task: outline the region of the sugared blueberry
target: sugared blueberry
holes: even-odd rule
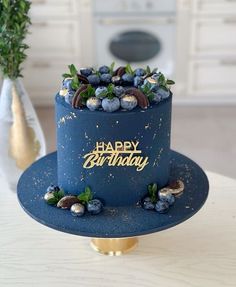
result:
[[[89,82],[91,85],[95,85],[95,86],[99,84],[100,83],[100,79],[98,75],[94,74],[92,74],[87,77],[87,78]]]
[[[91,97],[87,100],[86,105],[87,106],[89,110],[94,111],[98,109],[101,105],[101,100],[99,98],[95,97]]]
[[[173,205],[175,201],[175,197],[174,196],[171,192],[166,189],[163,189],[158,192],[158,196],[160,201],[164,201],[168,203],[170,207],[172,205]],[[161,191],[163,190],[164,192]]]
[[[103,73],[105,74],[101,74],[100,79],[102,82],[107,84],[111,83],[112,76],[110,75],[112,74],[106,73],[107,74]]]
[[[94,200],[90,200],[87,204],[87,209],[90,214],[94,215],[99,214],[102,210],[103,206],[101,201],[97,199],[92,199]]]
[[[65,96],[65,102],[69,104],[73,103],[72,102],[72,100],[74,96],[75,92],[71,90],[70,91],[69,90]]]
[[[108,66],[104,65],[105,66],[101,66],[99,69],[100,74],[106,74],[110,72],[110,70]]]
[[[60,191],[60,187],[52,184],[48,186],[47,191],[48,192],[56,192]]]
[[[92,68],[81,68],[80,71],[81,75],[85,76],[86,77],[87,77],[92,74],[93,70]]]
[[[125,96],[121,97],[120,103],[122,108],[127,110],[131,110],[135,108],[137,105],[137,100],[135,96],[127,94],[128,95],[123,95]]]
[[[107,88],[108,87],[100,86],[95,90],[95,96],[100,99],[104,99],[102,98],[106,97],[108,91]]]
[[[121,77],[119,76],[113,76],[111,80],[111,82],[115,85],[120,85],[122,81],[121,82]]]
[[[162,99],[160,95],[156,93],[154,93],[154,95],[152,99],[152,102],[157,103],[159,103],[161,100]]]
[[[159,200],[155,205],[155,210],[159,213],[164,213],[168,212],[169,208],[169,206],[168,202]]]
[[[104,98],[102,101],[102,105],[103,109],[107,112],[113,112],[119,109],[120,107],[120,102],[119,98],[115,97],[111,98],[112,99],[108,98]]]
[[[165,99],[169,97],[170,95],[170,91],[167,89],[166,89],[159,87],[157,91],[158,92],[156,93],[160,95],[162,99]]]
[[[114,92],[117,97],[119,98],[123,96],[125,92],[125,88],[124,90],[123,86],[115,86],[114,88]]]
[[[71,89],[71,85],[72,79],[70,78],[65,78],[62,84],[62,88],[65,89]]]
[[[133,84],[134,76],[131,74],[126,73],[122,76],[122,80],[128,84]]]
[[[73,216],[77,216],[79,217],[83,216],[85,212],[85,208],[84,205],[83,205],[80,203],[76,203],[72,205],[70,209],[71,213]]]
[[[138,68],[134,71],[136,76],[144,76],[146,74],[145,70],[141,68]]]
[[[150,197],[145,197],[143,200],[142,205],[145,210],[153,210],[155,208],[155,204],[152,202]]]
[[[134,79],[134,85],[135,87],[139,87],[141,84],[142,86],[143,80],[140,76],[135,76]]]

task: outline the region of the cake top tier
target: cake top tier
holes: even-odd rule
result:
[[[114,112],[120,109],[120,110],[129,111],[134,109],[138,106],[143,109],[147,108],[151,105],[155,105],[168,98],[171,95],[170,88],[174,83],[174,81],[168,79],[156,68],[152,70],[147,65],[146,69],[140,68],[133,70],[130,64],[116,68],[113,62],[110,67],[104,65],[98,68],[100,69],[90,68],[85,68],[77,69],[73,64],[69,65],[69,72],[64,74],[63,77],[62,86],[59,95],[64,98],[66,103],[76,109],[80,109],[87,108],[91,111],[100,110],[106,112]]]

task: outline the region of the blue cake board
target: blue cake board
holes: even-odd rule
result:
[[[77,235],[98,238],[118,238],[131,237],[143,235],[161,231],[177,225],[183,222],[191,217],[200,210],[206,200],[208,195],[209,185],[207,177],[203,170],[193,161],[182,154],[172,151],[171,154],[171,180],[181,179],[185,185],[185,191],[177,198],[175,203],[166,214],[159,214],[154,211],[147,211],[138,205],[118,207],[112,207],[106,206],[101,214],[97,215],[91,215],[87,213],[82,217],[75,217],[71,215],[70,211],[61,209],[48,205],[43,198],[47,188],[51,184],[57,184],[57,152],[52,153],[42,158],[30,166],[22,175],[18,183],[17,189],[18,199],[25,212],[38,222],[56,230]]]

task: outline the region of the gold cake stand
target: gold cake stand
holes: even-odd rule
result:
[[[133,250],[137,247],[138,243],[138,238],[136,237],[128,237],[126,238],[92,238],[90,243],[92,248],[99,253],[104,254],[102,255],[117,256],[122,255],[129,252]]]

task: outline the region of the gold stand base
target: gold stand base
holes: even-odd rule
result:
[[[113,238],[109,239],[99,238],[92,238],[91,241],[91,245],[94,250],[104,255],[114,256],[118,256],[124,254],[133,250],[137,247],[138,242],[138,238],[137,237],[133,237],[131,238]]]

